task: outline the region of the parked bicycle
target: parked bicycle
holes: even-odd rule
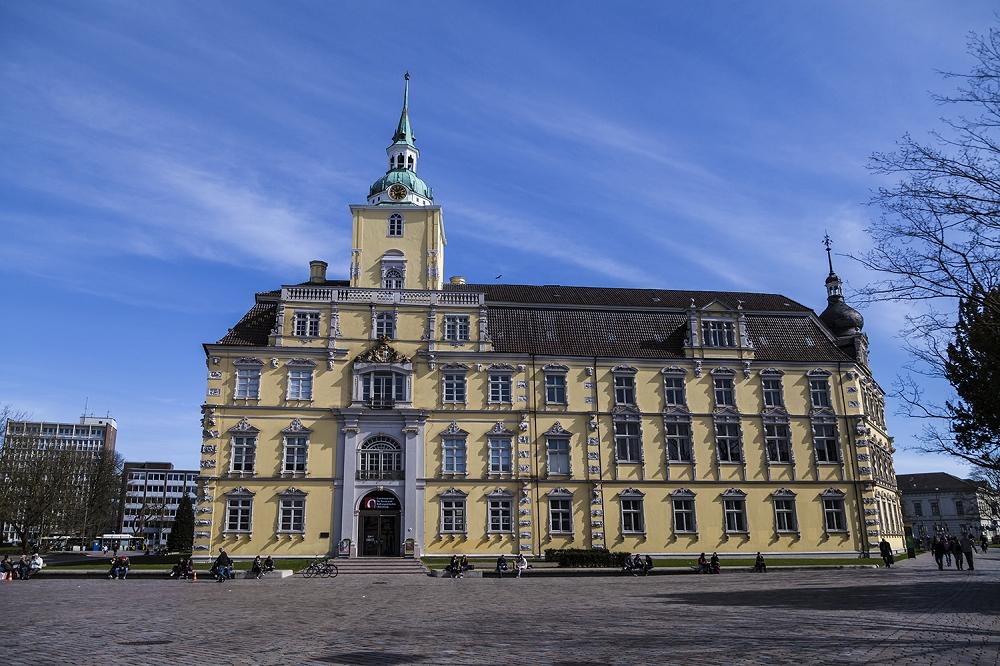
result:
[[[319,577],[328,578],[332,578],[337,576],[339,572],[338,568],[331,559],[325,558],[321,558],[312,562],[299,572],[305,578]]]

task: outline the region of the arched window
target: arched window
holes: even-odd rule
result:
[[[401,237],[403,234],[403,219],[401,215],[396,212],[389,217],[388,224],[388,231],[387,235],[390,237]]]
[[[357,478],[362,480],[367,479],[373,479],[390,480],[403,478],[403,458],[401,445],[390,437],[383,435],[376,435],[365,440],[359,448]]]
[[[407,157],[407,168],[411,170],[413,170],[415,165],[415,160],[413,156],[412,155]]]
[[[395,269],[386,270],[383,280],[383,289],[403,289],[403,276],[401,272]]]

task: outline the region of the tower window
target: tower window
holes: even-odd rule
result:
[[[386,270],[383,280],[383,288],[388,289],[403,289],[403,278],[402,273],[395,269]]]
[[[389,217],[388,224],[388,237],[401,237],[403,234],[403,219],[401,215],[396,212]]]

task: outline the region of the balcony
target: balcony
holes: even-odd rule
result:
[[[357,470],[356,475],[356,480],[403,480],[405,477],[403,469],[396,470]]]
[[[395,399],[387,397],[374,397],[376,398],[371,398],[366,401],[366,406],[371,409],[393,409],[396,403]]]

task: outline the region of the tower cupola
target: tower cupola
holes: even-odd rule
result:
[[[432,191],[416,173],[420,153],[416,146],[408,112],[409,82],[410,76],[407,71],[404,76],[404,94],[402,111],[391,143],[386,150],[388,158],[388,169],[385,175],[371,185],[367,203],[374,205],[431,205],[433,201]]]
[[[864,324],[864,319],[861,313],[846,303],[843,296],[843,283],[834,270],[832,264],[831,240],[827,234],[823,242],[826,247],[828,258],[829,273],[825,281],[827,292],[828,305],[819,318],[836,337],[841,337],[860,334]]]

